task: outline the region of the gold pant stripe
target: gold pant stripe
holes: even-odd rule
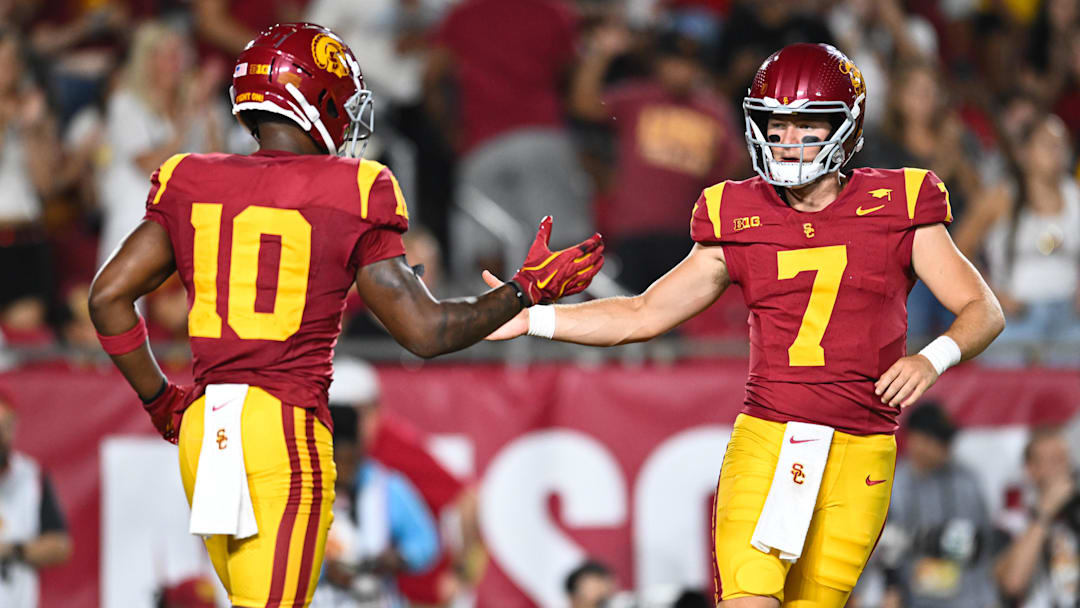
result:
[[[212,563],[234,606],[254,607],[299,608],[308,605],[320,572],[327,533],[331,521],[336,473],[333,462],[331,433],[314,416],[311,410],[284,404],[260,388],[251,387],[246,397],[242,417],[244,460],[259,532],[256,536],[238,541],[229,536],[215,535],[204,540]],[[204,428],[204,403],[201,398],[185,411],[180,437],[180,469],[189,503],[193,492]]]

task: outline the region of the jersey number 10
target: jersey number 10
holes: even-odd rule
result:
[[[789,366],[825,366],[825,355],[821,342],[830,320],[847,263],[846,245],[777,251],[778,280],[790,279],[805,271],[816,271],[811,293],[797,336],[788,349]]]
[[[311,255],[311,224],[296,210],[249,205],[232,220],[232,244],[229,258],[227,323],[240,339],[284,341],[299,330],[304,312]],[[194,300],[189,313],[189,333],[190,337],[221,338],[222,319],[217,310],[218,263],[221,228],[222,204],[193,203],[191,213],[191,223],[195,231],[193,251],[193,270]],[[271,312],[255,311],[261,240],[264,235],[280,237],[280,256],[274,305]]]

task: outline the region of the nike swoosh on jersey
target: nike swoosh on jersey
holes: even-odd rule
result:
[[[797,444],[809,442],[818,440],[818,438],[806,439],[797,440],[794,436],[793,436],[789,438],[789,442],[792,444]]]
[[[856,215],[863,216],[881,209],[886,205],[881,205],[867,209],[863,209],[860,205],[856,210]]]
[[[886,480],[885,479],[875,480],[871,480],[869,475],[866,476],[865,482],[867,486],[872,486],[880,484],[885,482]]]
[[[232,399],[221,404],[220,405],[212,406],[212,411],[215,412],[223,408],[233,402],[236,399]]]
[[[545,279],[542,280],[536,283],[537,287],[541,289],[545,288],[548,283],[558,274],[558,271],[555,271]]]

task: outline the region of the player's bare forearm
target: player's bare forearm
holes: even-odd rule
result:
[[[557,306],[556,311],[557,324],[553,339],[561,341],[594,346],[610,346],[645,341],[663,333],[662,329],[653,323],[646,314],[647,308],[646,300],[643,294],[631,297],[612,297],[577,304]]]
[[[695,245],[688,256],[673,269],[655,282],[642,294],[636,296],[607,298],[571,305],[556,306],[555,340],[595,346],[611,346],[648,340],[667,332],[704,310],[716,300],[731,283],[721,248]],[[489,285],[494,284],[494,276],[487,275]],[[513,335],[499,335],[496,339],[505,339]]]
[[[89,308],[91,319],[98,333],[108,336],[115,336],[131,330],[139,322],[134,302],[164,282],[176,270],[167,231],[155,222],[144,221],[130,234],[113,257],[102,267],[91,286],[89,298]],[[112,356],[113,361],[139,396],[145,400],[154,396],[161,389],[164,377],[146,343],[134,350],[120,356]]]
[[[994,295],[988,289],[985,297],[974,300],[964,306],[945,334],[955,341],[961,352],[961,360],[965,361],[976,356],[988,347],[1004,328],[1005,320],[999,303]]]
[[[501,285],[480,296],[437,301],[406,263],[402,256],[364,266],[357,274],[356,282],[358,290],[365,302],[396,340],[411,352],[425,358],[456,351],[476,343],[512,318],[522,310],[522,305],[512,285]]]

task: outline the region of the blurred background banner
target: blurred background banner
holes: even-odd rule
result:
[[[612,565],[622,588],[646,589],[657,586],[710,587],[708,525],[716,477],[732,423],[741,405],[746,366],[743,359],[719,359],[666,365],[581,367],[570,364],[547,364],[524,368],[495,365],[428,365],[419,370],[395,365],[379,367],[385,410],[413,421],[436,457],[461,478],[479,480],[480,524],[491,558],[477,590],[477,606],[505,608],[560,605],[564,575],[589,555]],[[180,485],[174,447],[157,439],[122,378],[116,373],[49,363],[0,374],[0,387],[25,406],[16,448],[36,458],[50,472],[67,511],[76,549],[72,562],[43,574],[42,607],[151,607],[155,589],[210,569],[197,539],[187,534],[187,508]],[[1080,403],[1080,370],[989,370],[969,365],[949,372],[931,391],[963,429],[956,440],[956,457],[976,471],[990,502],[1002,502],[1005,488],[1019,478],[1021,454],[1030,427],[1068,422]],[[543,399],[525,388],[538,384],[552,387]]]

